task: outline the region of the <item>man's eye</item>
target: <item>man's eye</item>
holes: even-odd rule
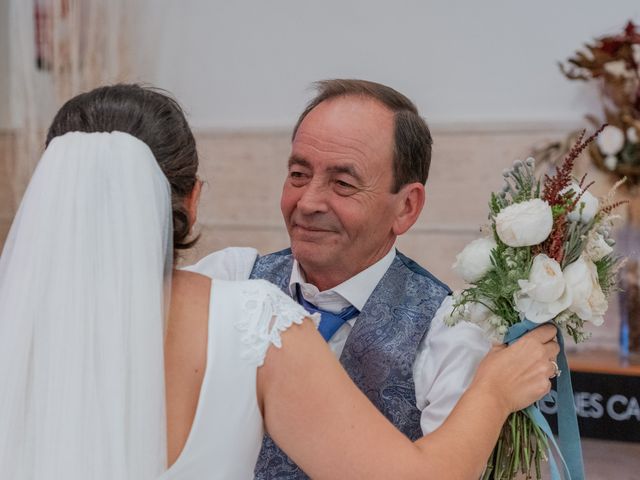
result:
[[[339,187],[344,188],[351,189],[355,188],[354,186],[346,182],[339,180],[337,180],[336,183]]]
[[[298,171],[292,171],[290,172],[289,173],[289,177],[290,181],[293,186],[301,186],[305,185],[308,181],[308,176],[306,173]]]

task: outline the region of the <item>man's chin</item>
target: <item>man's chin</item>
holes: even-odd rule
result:
[[[302,265],[314,266],[324,264],[331,259],[332,255],[331,252],[327,246],[320,243],[315,242],[295,240],[291,244],[292,253],[295,259]]]

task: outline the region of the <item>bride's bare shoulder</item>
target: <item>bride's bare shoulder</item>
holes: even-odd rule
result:
[[[179,270],[174,270],[172,279],[171,294],[172,314],[176,308],[179,312],[185,309],[191,310],[192,308],[200,309],[204,306],[208,306],[212,282],[210,278],[197,273]]]
[[[195,273],[175,270],[172,277],[169,319],[167,333],[168,341],[177,340],[180,345],[189,338],[200,338],[201,330],[205,330],[208,322],[210,293],[212,284],[211,278]]]

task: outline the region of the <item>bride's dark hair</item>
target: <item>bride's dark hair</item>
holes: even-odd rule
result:
[[[167,92],[134,84],[118,84],[111,86],[104,86],[76,96],[65,103],[55,116],[47,134],[46,145],[54,138],[71,131],[92,132],[109,132],[118,131],[130,134],[148,145],[171,186],[174,236],[174,249],[185,249],[191,247],[197,239],[189,240],[190,226],[189,218],[185,205],[185,199],[192,191],[197,181],[198,157],[195,140],[181,107]]]

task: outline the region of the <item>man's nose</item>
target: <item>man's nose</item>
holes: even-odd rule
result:
[[[326,212],[328,210],[327,203],[330,192],[327,186],[315,181],[311,181],[304,189],[297,203],[297,207],[300,212],[307,215]]]

